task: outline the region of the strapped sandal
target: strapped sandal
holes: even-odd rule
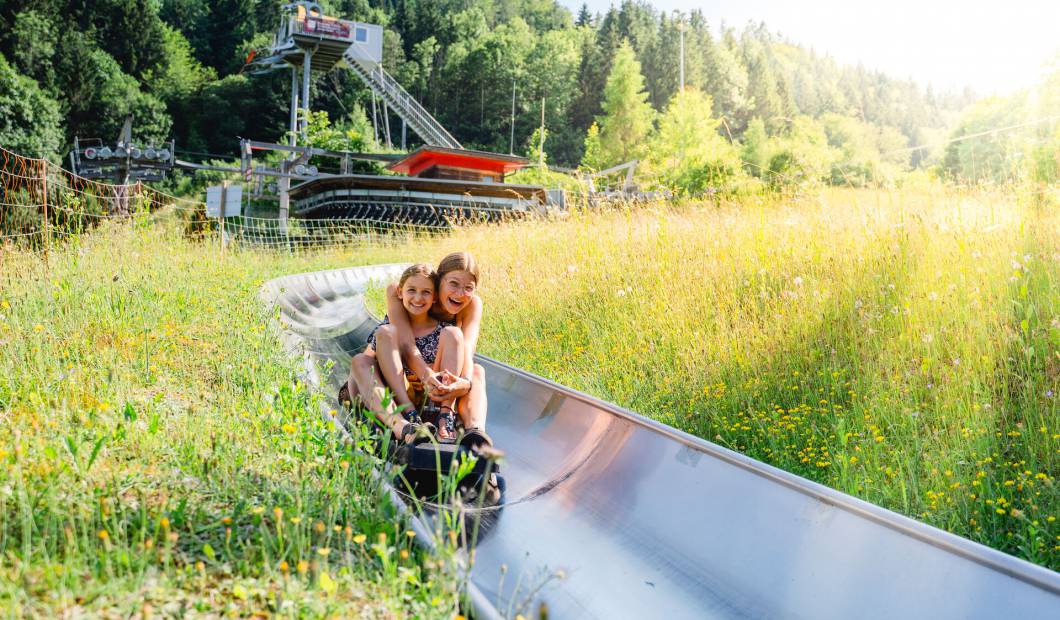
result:
[[[440,438],[444,434],[446,440],[452,442],[456,440],[456,413],[452,407],[448,406],[440,406],[437,423]]]
[[[406,423],[401,432],[400,439],[401,443],[407,445],[415,445],[426,442],[431,441],[437,431],[433,424],[427,423],[423,424],[411,421]]]
[[[460,445],[465,448],[474,452],[482,452],[484,448],[492,449],[493,445],[492,439],[487,435],[483,429],[477,427],[473,427],[466,430],[460,441]]]
[[[340,406],[348,412],[352,410],[353,403],[349,393],[349,387],[347,383],[344,383],[339,390],[337,397]]]

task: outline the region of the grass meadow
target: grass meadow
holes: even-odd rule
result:
[[[233,251],[221,262],[214,246],[184,240],[175,225],[109,225],[54,251],[46,268],[39,257],[3,254],[0,278],[0,408],[7,431],[0,444],[0,614],[32,616],[79,612],[119,615],[248,614],[452,617],[458,610],[453,561],[422,556],[369,473],[372,460],[336,439],[318,420],[313,393],[297,383],[256,297],[260,283],[279,274],[392,261],[436,260],[449,250],[470,249],[482,263],[485,313],[481,352],[616,403],[797,474],[1055,570],[1060,567],[1060,502],[1056,482],[1060,452],[1057,395],[1060,390],[1060,221],[1054,209],[1012,191],[952,191],[940,187],[898,192],[829,190],[797,198],[747,198],[735,203],[648,206],[457,230],[452,235],[289,256],[273,252]]]
[[[459,583],[451,557],[424,558],[371,474],[374,461],[339,438],[321,423],[315,394],[295,382],[292,362],[284,358],[257,295],[261,282],[273,276],[349,262],[350,257],[326,254],[290,260],[276,255],[230,255],[221,263],[215,247],[184,241],[174,227],[108,226],[53,252],[47,270],[39,257],[4,256],[0,309],[0,404],[5,432],[0,435],[0,617],[202,617],[276,615],[287,617],[452,617],[457,613]],[[394,260],[396,253],[358,252],[364,261]]]

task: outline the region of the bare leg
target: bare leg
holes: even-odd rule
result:
[[[357,393],[369,411],[376,415],[399,438],[406,422],[402,416],[397,412],[395,404],[392,399],[385,408],[383,404],[387,385],[380,381],[377,357],[369,353],[363,353],[355,355],[351,362],[350,394]],[[403,389],[405,383],[402,377],[401,385]]]
[[[399,406],[403,405],[407,408],[414,407],[406,389],[404,367],[398,346],[396,330],[392,325],[385,324],[379,326],[376,332],[376,358],[385,384],[391,388],[393,399]]]
[[[463,335],[461,330],[454,326],[448,326],[443,329],[440,335],[438,349],[433,367],[434,372],[448,371],[454,375],[458,374],[459,367],[463,360]],[[443,406],[453,408],[455,399],[451,398],[437,402]],[[439,427],[439,437],[443,439],[450,439],[451,437],[445,429]]]
[[[472,385],[470,393],[464,397],[459,399],[457,403],[457,412],[460,417],[465,429],[477,428],[485,431],[487,412],[487,399],[485,387],[485,375],[484,368],[478,364],[473,365]]]

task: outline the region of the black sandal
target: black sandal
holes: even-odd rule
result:
[[[348,384],[344,383],[339,390],[337,397],[341,407],[348,412],[352,410],[352,400],[350,397]]]
[[[477,427],[473,427],[466,430],[460,441],[460,445],[465,448],[474,452],[481,452],[485,449],[493,449],[493,444],[492,439],[487,435],[483,429]]]
[[[439,430],[447,436],[447,441],[452,442],[456,440],[456,413],[451,406],[443,406],[439,408],[438,424]]]
[[[407,445],[415,445],[426,442],[431,441],[437,431],[433,424],[408,421],[402,429],[400,436],[400,443]]]

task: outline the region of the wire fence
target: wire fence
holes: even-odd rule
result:
[[[189,238],[218,243],[228,249],[276,250],[289,252],[370,245],[405,243],[409,238],[442,234],[464,226],[506,222],[541,216],[542,212],[528,202],[518,209],[503,208],[486,198],[457,197],[451,202],[435,200],[416,200],[407,195],[385,199],[376,196],[361,200],[347,197],[332,201],[337,212],[321,218],[290,218],[284,222],[253,204],[239,215],[222,218],[208,217],[205,202],[172,196],[138,182],[134,184],[111,184],[81,177],[43,159],[25,157],[0,147],[0,259],[5,254],[38,255],[46,260],[54,247],[95,229],[104,221],[120,221],[163,214],[173,215]],[[326,197],[313,197],[318,202]]]
[[[92,230],[106,220],[124,220],[157,213],[165,209],[180,211],[189,224],[205,219],[204,205],[200,202],[174,197],[142,184],[109,184],[78,176],[46,160],[25,157],[0,147],[0,252],[41,254],[46,258],[54,245]]]

